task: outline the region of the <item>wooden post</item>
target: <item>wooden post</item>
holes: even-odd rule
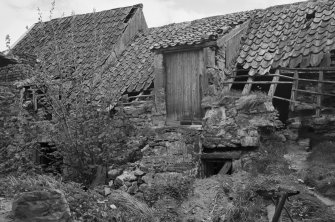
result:
[[[31,89],[32,93],[32,100],[35,112],[37,109],[37,89]]]
[[[277,81],[278,82],[280,77],[278,76],[274,76],[272,82],[275,82],[271,84],[268,94],[270,97],[273,97],[275,93],[277,85]],[[280,73],[280,71],[278,70],[276,70],[275,74],[279,75]]]
[[[294,73],[294,78],[292,86],[291,96],[290,109],[292,111],[294,111],[295,107],[295,106],[297,95],[298,84],[299,75],[297,70],[295,70]]]
[[[316,112],[316,116],[319,117],[321,113],[322,97],[321,93],[323,92],[322,87],[323,89],[323,82],[322,84],[324,74],[323,71],[319,71],[319,78],[318,87],[317,89],[319,94],[317,94],[317,103]]]
[[[246,95],[249,94],[252,86],[253,77],[249,77],[247,81],[249,83],[246,83],[244,88],[242,92],[242,95]]]

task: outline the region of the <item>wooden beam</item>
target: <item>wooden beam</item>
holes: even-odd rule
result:
[[[292,91],[295,91],[305,93],[313,94],[317,95],[330,96],[334,96],[335,98],[335,94],[330,94],[321,92],[317,92],[308,90],[295,89]]]
[[[324,75],[323,71],[319,71],[319,78],[318,87],[317,89],[319,94],[317,96],[317,101],[316,116],[319,117],[321,113],[322,97],[323,87],[323,83],[319,81],[323,81]]]
[[[295,103],[297,96],[297,91],[296,91],[298,88],[298,81],[299,75],[297,69],[294,74],[294,78],[292,88],[291,95],[290,110],[293,111],[294,111],[295,107]]]
[[[218,174],[220,175],[224,175],[228,174],[228,173],[232,166],[232,162],[233,161],[229,160],[227,161],[226,161],[221,169]]]
[[[286,81],[254,81],[250,82],[246,81],[236,81],[232,83],[234,84],[244,84],[248,83],[252,85],[255,84],[274,84],[272,83],[281,84],[292,84],[292,82]],[[222,84],[232,84],[228,82],[227,82],[223,82]]]
[[[218,38],[217,43],[218,47],[220,47],[224,46],[225,43],[230,39],[242,32],[246,32],[248,27],[249,27],[250,20],[248,20],[241,25],[236,27],[232,30],[230,31],[225,35],[219,39]]]
[[[193,45],[188,45],[172,46],[166,48],[152,49],[154,51],[158,53],[171,53],[187,51],[198,50],[208,47],[216,47],[216,41],[210,41],[199,44]]]
[[[280,70],[291,71],[299,71],[310,72],[325,71],[335,71],[335,67],[316,67],[314,68],[279,68]]]
[[[335,81],[331,81],[319,80],[307,79],[299,78],[299,82],[300,81],[315,82],[320,83],[335,84]]]
[[[268,96],[273,97],[275,93],[277,85],[277,82],[279,82],[279,78],[281,77],[277,76],[274,76],[272,82],[273,82],[270,87],[268,94]],[[277,69],[275,74],[278,74],[276,75],[280,74],[280,71],[278,70]]]
[[[316,109],[317,105],[317,104],[303,102],[299,101],[295,101],[295,103],[297,103],[305,105],[313,105]],[[273,96],[273,98],[285,101],[292,102],[294,101],[292,100],[276,96]],[[331,107],[323,106],[320,107],[323,109],[335,110],[335,108]]]
[[[242,151],[229,151],[225,152],[221,152],[205,153],[201,154],[201,159],[239,159],[241,157]]]
[[[249,77],[245,86],[244,87],[243,92],[242,90],[242,95],[246,95],[249,94],[252,86],[251,82],[253,81],[253,77]]]

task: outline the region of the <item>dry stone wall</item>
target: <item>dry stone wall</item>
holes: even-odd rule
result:
[[[272,105],[271,98],[263,94],[259,93],[257,94],[252,94],[243,96],[239,95],[224,95],[204,98],[202,105],[206,112],[204,119],[202,136],[203,138],[203,146],[207,148],[224,148],[255,147],[259,145],[260,139],[260,133],[259,129],[263,127],[277,127],[281,124],[277,117],[277,112]]]

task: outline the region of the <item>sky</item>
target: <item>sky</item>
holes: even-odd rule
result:
[[[55,18],[64,16],[68,16],[73,13],[77,14],[90,13],[94,11],[100,11],[142,3],[144,5],[143,9],[146,20],[149,27],[153,27],[165,25],[170,23],[188,21],[205,17],[255,9],[260,9],[279,4],[287,4],[302,1],[300,0],[55,0],[55,10],[54,8],[51,18]],[[50,20],[50,10],[52,6],[52,0],[0,0],[0,51],[6,50],[6,36],[10,35],[10,45],[13,45],[26,31],[30,27],[37,22],[39,17],[38,7],[42,15],[42,20],[46,21]]]

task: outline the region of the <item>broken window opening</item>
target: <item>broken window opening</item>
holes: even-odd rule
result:
[[[145,102],[151,100],[153,96],[154,83],[150,83],[152,84],[145,90],[132,92],[127,92],[122,95],[121,101],[122,105],[126,106],[131,105],[137,102],[142,103],[140,102]]]
[[[129,13],[124,20],[124,23],[127,23],[132,17],[135,13],[137,9],[138,8],[132,8]]]
[[[46,90],[45,87],[38,88],[34,86],[25,86],[24,89],[23,98],[23,102],[22,104],[23,108],[27,110],[31,115],[35,115],[37,114],[41,120],[50,120],[52,119],[52,115],[50,111],[50,107],[46,98],[45,94]]]
[[[62,172],[62,168],[63,158],[58,151],[55,145],[51,144],[47,142],[41,142],[40,145],[39,149],[37,151],[36,160],[37,164],[41,165],[42,169],[45,173],[50,173],[55,174],[53,175],[59,174]]]

